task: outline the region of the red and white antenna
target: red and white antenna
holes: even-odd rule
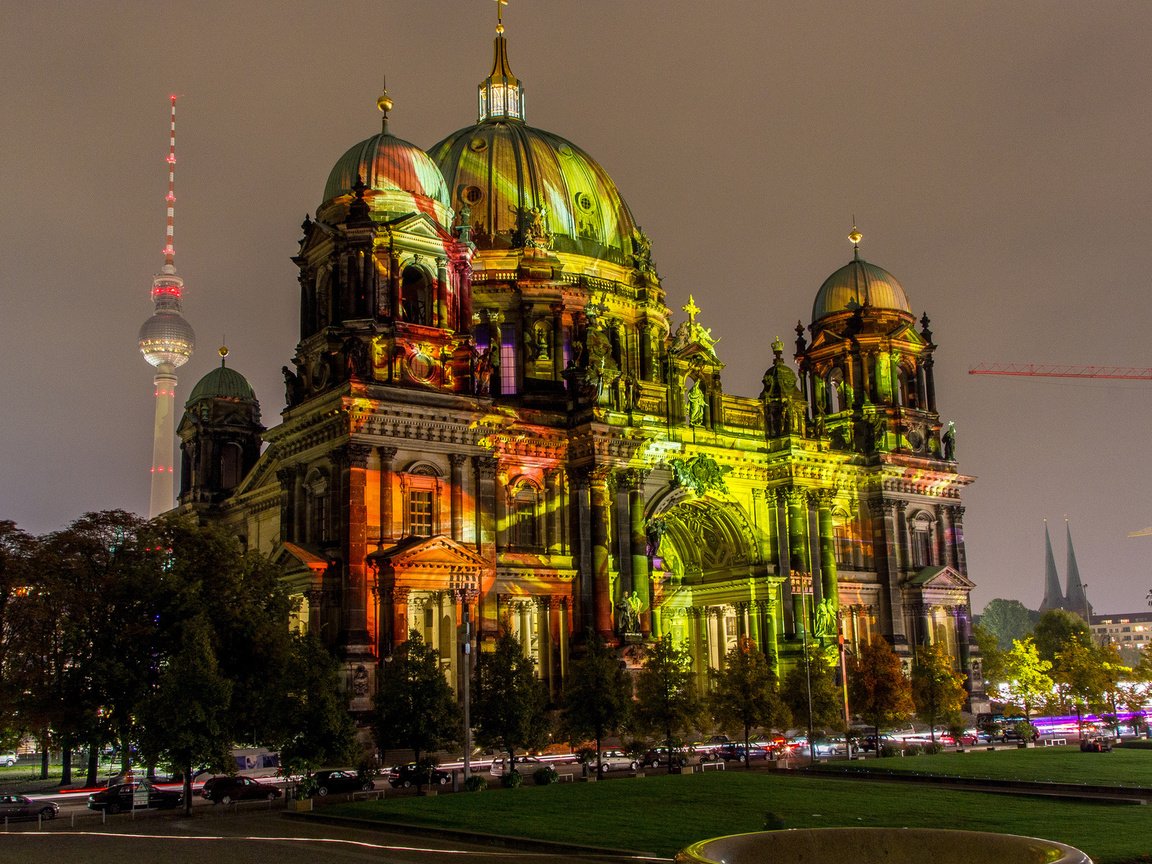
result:
[[[170,133],[170,145],[167,160],[169,168],[168,190],[166,198],[167,207],[166,222],[166,244],[164,249],[165,265],[174,266],[174,206],[175,202],[174,183],[176,159],[176,103],[177,97],[174,93],[170,96],[171,110]]]

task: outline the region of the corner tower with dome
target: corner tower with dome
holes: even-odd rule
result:
[[[905,291],[891,274],[854,256],[819,287],[809,328],[799,327],[793,368],[781,341],[765,345],[764,390],[749,397],[725,392],[716,338],[707,324],[708,289],[696,288],[674,324],[647,239],[607,171],[574,142],[528,125],[523,84],[512,72],[503,26],[496,33],[492,71],[479,85],[477,119],[425,150],[392,134],[394,101],[384,93],[382,129],[337,158],[313,218],[305,218],[298,252],[300,327],[296,353],[284,367],[286,405],[280,424],[263,433],[266,449],[232,486],[188,456],[182,500],[283,563],[300,606],[296,626],[318,633],[345,661],[350,710],[367,711],[386,680],[387,658],[415,629],[440,652],[448,679],[460,689],[467,657],[491,649],[500,633],[515,635],[556,701],[561,698],[572,657],[600,637],[634,665],[648,642],[665,634],[687,644],[702,688],[735,646],[757,644],[783,674],[816,642],[833,658],[841,633],[850,652],[867,638],[884,637],[909,664],[919,643],[946,645],[978,706],[984,695],[971,640],[960,492],[971,480],[957,471],[954,434],[938,413],[932,371],[935,346],[925,317],[918,330]],[[199,453],[229,424],[196,424],[196,412],[235,409],[240,437],[256,435],[259,419],[246,393],[223,398],[216,387],[189,407],[181,430],[186,454]]]

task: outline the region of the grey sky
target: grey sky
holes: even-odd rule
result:
[[[763,0],[511,0],[506,16],[512,67],[526,85],[528,122],[571,139],[605,165],[646,232],[675,314],[692,292],[719,341],[726,390],[755,396],[776,334],[789,346],[824,277],[849,259],[852,215],[863,233],[862,255],[898,276],[917,311],[930,314],[936,343],[938,403],[957,426],[960,469],[979,478],[965,498],[969,569],[977,608],[998,595],[1038,606],[1043,588],[1043,517],[1050,520],[1063,575],[1063,517],[1068,515],[1088,596],[1099,611],[1138,611],[1152,582],[1152,537],[1128,539],[1126,533],[1152,524],[1148,461],[1152,384],[977,378],[966,371],[983,360],[1148,366],[1148,229],[1152,210],[1150,9],[1138,2],[770,3]],[[284,403],[280,371],[296,344],[297,283],[292,262],[301,221],[319,202],[328,170],[345,149],[379,129],[375,98],[387,73],[393,133],[425,147],[475,119],[475,87],[491,67],[492,0],[374,0],[370,2],[6,2],[0,5],[0,239],[0,406],[0,515],[36,533],[58,528],[88,509],[147,510],[152,421],[151,372],[135,348],[137,328],[150,315],[149,284],[162,262],[168,93],[180,93],[175,264],[187,283],[185,314],[199,337],[197,355],[180,372],[179,401],[218,360],[215,350],[226,333],[231,365],[250,378],[271,426]]]

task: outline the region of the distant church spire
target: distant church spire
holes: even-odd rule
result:
[[[1077,614],[1089,621],[1091,613],[1079,572],[1070,531],[1070,527],[1066,519],[1067,553],[1067,566],[1066,571],[1067,581],[1066,602],[1064,608]]]
[[[1055,563],[1046,519],[1044,523],[1045,537],[1045,592],[1039,611],[1043,612],[1064,607],[1064,596],[1061,590],[1059,579]]]

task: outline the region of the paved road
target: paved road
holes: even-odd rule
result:
[[[0,864],[99,862],[143,864],[204,864],[218,860],[251,864],[316,864],[320,861],[338,864],[428,864],[448,861],[471,864],[507,861],[517,864],[555,864],[560,861],[606,864],[668,860],[611,856],[527,853],[511,849],[339,827],[282,818],[279,813],[260,810],[227,816],[199,816],[191,820],[166,816],[110,820],[105,827],[96,822],[85,829],[72,829],[61,819],[41,833],[33,823],[15,827],[0,839]]]

